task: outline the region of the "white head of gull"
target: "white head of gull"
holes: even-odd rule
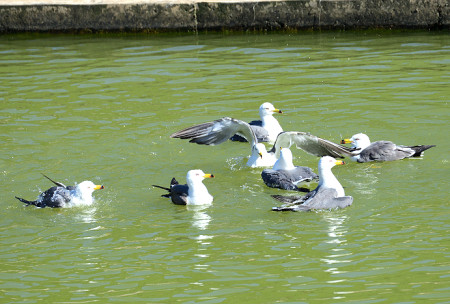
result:
[[[280,110],[275,108],[271,103],[267,102],[265,102],[260,106],[259,110],[259,114],[262,122],[262,126],[268,133],[268,141],[272,143],[276,140],[279,133],[283,132],[283,130],[281,126],[277,120],[273,115],[275,113],[283,113]]]
[[[269,167],[273,165],[276,160],[276,156],[272,153],[268,153],[265,146],[261,143],[258,143],[254,145],[253,144],[251,154],[247,162],[247,166],[254,168],[257,167]]]
[[[90,205],[93,203],[93,199],[92,195],[95,190],[103,189],[103,186],[99,185],[95,185],[93,182],[89,181],[84,181],[79,184],[77,184],[71,192],[73,193],[73,197],[71,201],[70,200],[70,205],[78,206],[79,205]]]
[[[354,135],[344,143],[351,143],[352,148],[360,149],[362,150],[368,147],[371,143],[369,138],[366,134],[362,133],[359,133]]]

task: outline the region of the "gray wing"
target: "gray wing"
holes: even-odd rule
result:
[[[264,182],[268,187],[277,188],[287,190],[299,190],[297,184],[304,181],[310,181],[319,177],[313,172],[311,168],[305,167],[297,167],[292,170],[280,170],[266,169],[262,171],[261,175]]]
[[[269,134],[266,129],[262,127],[262,121],[260,120],[254,120],[249,123],[250,126],[254,132],[258,142],[268,142],[269,140]],[[246,142],[247,140],[243,137],[235,134],[235,135],[230,138],[233,141]]]
[[[304,207],[302,204],[311,197],[312,197],[316,194],[317,188],[315,190],[311,191],[305,195],[303,196],[288,196],[276,195],[272,195],[273,198],[285,204],[280,207],[274,207],[273,206],[272,211],[302,211],[302,210],[306,211],[311,210],[307,207]]]
[[[417,153],[409,147],[403,146],[399,146],[389,141],[376,141],[361,151],[359,159],[356,161],[360,162],[381,161],[390,161],[397,160],[409,157]]]
[[[235,134],[241,135],[254,145],[258,142],[255,134],[248,123],[243,121],[227,117],[225,117],[214,121],[205,123],[204,123],[190,127],[174,133],[170,136],[171,138],[190,139],[190,142],[207,145],[218,145],[228,140]]]
[[[70,191],[66,189],[60,188],[62,190],[56,191],[52,199],[53,204],[56,204],[53,206],[49,206],[52,207],[61,207],[68,203],[72,200],[73,197]]]
[[[297,148],[301,149],[306,152],[315,156],[331,156],[335,158],[342,158],[357,155],[360,151],[338,144],[337,144],[305,132],[299,132],[291,131],[289,132],[283,132],[279,134],[275,143],[271,151],[272,152],[276,153],[277,157],[279,157],[279,153],[280,147],[284,148],[288,148],[295,144]]]
[[[269,140],[269,135],[268,131],[264,128],[260,126],[257,126],[251,125],[251,127],[257,138],[258,142],[268,142]]]
[[[52,187],[44,192],[40,194],[36,201],[36,206],[43,207],[48,207],[55,208],[62,207],[72,199],[72,197],[70,191],[63,187],[55,186],[56,187]]]
[[[353,199],[351,196],[337,197],[337,192],[335,189],[320,187],[317,191],[315,195],[311,197],[302,204],[302,206],[307,207],[309,210],[328,209],[344,208],[351,205],[353,201]]]
[[[275,211],[306,211],[324,209],[329,209],[344,208],[351,205],[353,201],[353,197],[349,196],[337,197],[337,193],[336,190],[328,188],[319,187],[302,197],[286,196],[272,196],[276,199],[288,203],[280,207],[273,207],[272,210]]]

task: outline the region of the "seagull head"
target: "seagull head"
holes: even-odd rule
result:
[[[257,167],[267,167],[272,166],[275,161],[274,156],[273,158],[272,154],[268,153],[265,146],[261,143],[257,143],[257,144],[252,145],[252,149],[251,154],[247,162],[247,166],[254,168]]]
[[[353,148],[359,149],[363,149],[369,146],[370,144],[370,140],[368,136],[366,134],[362,133],[359,133],[354,135],[349,139],[344,139],[340,142],[343,144],[347,144],[349,143],[351,144]]]
[[[261,118],[265,116],[272,115],[275,113],[282,113],[282,111],[278,109],[277,109],[270,103],[268,102],[266,102],[262,104],[259,109],[259,113]]]
[[[198,169],[194,169],[196,170],[192,170],[188,171],[186,179],[187,179],[188,184],[191,183],[200,182],[204,180],[206,178],[214,178],[214,175],[212,174],[205,174],[202,170]]]
[[[330,169],[334,167],[336,165],[343,165],[345,164],[344,161],[340,160],[336,160],[336,159],[330,156],[323,156],[319,161],[319,169],[326,169],[324,168]]]
[[[266,153],[267,155],[267,151],[265,145],[261,143],[257,143],[256,145],[252,146],[252,154],[259,155],[260,158],[263,158]]]
[[[84,181],[82,182],[76,186],[77,192],[80,193],[81,197],[91,197],[93,192],[96,190],[104,189],[104,186],[102,185],[97,185],[90,181]]]

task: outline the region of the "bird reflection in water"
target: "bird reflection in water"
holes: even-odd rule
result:
[[[348,230],[344,224],[348,217],[344,214],[339,214],[328,212],[323,212],[322,214],[324,219],[329,223],[327,232],[329,239],[325,242],[334,246],[331,249],[331,254],[328,255],[321,259],[321,261],[326,263],[328,268],[324,271],[333,274],[345,273],[346,271],[339,270],[338,265],[344,263],[348,263],[352,261],[343,258],[352,254],[341,247],[347,243],[346,235]],[[327,283],[334,283],[341,282],[344,280],[339,280],[335,281],[330,281]]]

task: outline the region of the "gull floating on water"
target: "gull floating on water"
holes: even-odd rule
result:
[[[362,133],[354,134],[350,139],[344,139],[340,142],[343,144],[351,143],[353,150],[350,156],[351,159],[358,162],[383,161],[389,161],[398,160],[411,157],[418,157],[422,156],[424,151],[436,146],[434,145],[423,145],[409,146],[397,145],[390,141],[378,141],[371,143],[368,136]]]
[[[298,166],[294,166],[293,162],[292,151],[288,148],[283,148],[280,152],[280,157],[275,163],[272,169],[266,169],[262,171],[261,175],[264,182],[268,187],[284,189],[285,190],[301,190],[296,186],[300,183],[306,181],[310,181],[318,178],[318,175],[314,173],[312,169],[308,167]]]
[[[191,143],[207,145],[217,145],[227,141],[232,135],[237,134],[247,139],[251,147],[251,154],[246,166],[255,167],[273,167],[280,154],[280,148],[289,148],[294,144],[299,148],[310,154],[317,156],[332,156],[336,158],[342,158],[346,155],[352,153],[353,149],[325,140],[306,132],[281,132],[278,136],[271,150],[267,151],[263,144],[259,143],[254,131],[247,122],[227,117],[225,117],[214,121],[192,126],[174,133],[169,137],[174,138],[189,139]]]
[[[256,120],[249,123],[250,126],[253,130],[259,142],[265,142],[274,143],[279,133],[284,131],[275,117],[273,117],[273,114],[278,113],[282,113],[282,111],[275,108],[270,102],[264,102],[259,108],[259,113],[261,120]],[[247,141],[244,137],[237,135],[231,136],[231,140],[244,142]]]
[[[88,205],[92,204],[93,200],[92,194],[94,190],[104,189],[103,185],[96,185],[90,181],[84,181],[74,186],[67,186],[59,182],[54,181],[45,175],[43,175],[57,186],[52,187],[39,195],[35,201],[30,201],[16,196],[17,199],[28,205],[32,205],[43,208],[46,207],[56,208],[61,207],[69,207],[81,205]]]
[[[319,159],[319,183],[316,189],[303,196],[289,196],[273,195],[272,197],[286,204],[280,207],[275,207],[271,209],[274,211],[306,211],[322,209],[327,209],[344,208],[351,205],[353,201],[353,197],[345,195],[344,189],[330,169],[336,165],[344,165],[343,161],[332,158],[334,157],[326,156]]]
[[[186,179],[188,184],[180,185],[174,177],[172,180],[169,188],[164,187],[156,185],[152,185],[154,186],[168,191],[169,193],[161,196],[171,198],[173,203],[179,205],[202,205],[211,204],[213,200],[213,196],[210,195],[206,187],[202,182],[206,178],[212,178],[215,176],[212,174],[206,174],[201,170],[189,170]]]

